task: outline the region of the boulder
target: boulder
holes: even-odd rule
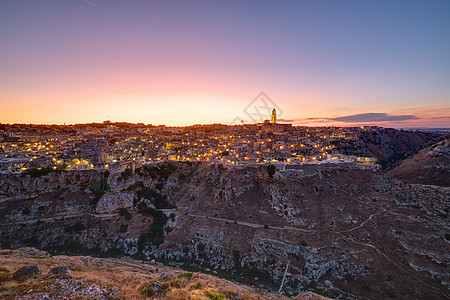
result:
[[[25,266],[16,271],[13,275],[13,280],[21,282],[22,281],[24,281],[30,278],[34,275],[40,275],[41,273],[37,265],[31,265],[29,266]]]
[[[49,273],[50,274],[65,274],[69,275],[71,274],[70,270],[66,267],[64,267],[58,266],[60,267],[55,267],[50,270]]]
[[[97,205],[96,210],[97,213],[111,213],[116,212],[120,210],[120,208],[131,208],[133,205],[133,200],[134,194],[131,192],[119,192],[117,193],[107,193],[101,197]]]

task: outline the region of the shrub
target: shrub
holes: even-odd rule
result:
[[[110,190],[108,183],[107,185],[107,180],[108,179],[104,178],[100,180],[96,182],[95,182],[91,185],[90,190],[94,193],[95,197],[95,198],[92,202],[93,205],[96,205],[102,195]]]
[[[121,177],[124,181],[125,180],[133,176],[133,170],[130,168],[128,168],[121,173]]]
[[[85,225],[81,222],[80,221],[74,224],[75,225],[65,227],[65,231],[68,232],[75,232],[77,233],[85,229]]]
[[[163,182],[157,182],[159,183],[155,184],[155,188],[161,191],[163,187]]]
[[[148,175],[152,178],[154,179],[158,177],[159,171],[159,169],[157,167],[144,165],[143,168],[143,170],[144,174]]]
[[[241,261],[240,263],[241,258],[241,254],[239,250],[234,249],[233,252],[233,257],[234,265],[235,269],[239,270],[241,267]]]
[[[4,249],[11,249],[11,245],[10,242],[5,241],[1,243],[1,248]]]
[[[207,290],[204,292],[206,296],[213,300],[216,300],[225,299],[223,293],[219,291],[215,291]]]
[[[165,295],[170,288],[170,284],[167,282],[154,281],[156,282],[147,282],[141,285],[138,290],[140,294],[146,297],[160,297]]]
[[[120,216],[125,216],[126,221],[127,220],[130,220],[132,216],[131,215],[126,208],[120,208],[119,213]]]
[[[301,242],[301,246],[307,246],[307,242],[303,240]]]
[[[272,165],[268,165],[267,168],[268,173],[271,178],[276,172],[276,166]]]
[[[352,274],[348,273],[344,275],[344,277],[347,282],[350,282],[354,279]]]
[[[181,274],[180,274],[176,277],[181,278],[186,278],[190,280],[192,278],[193,274],[193,272],[186,272]]]
[[[200,252],[201,252],[205,249],[205,245],[201,242],[199,242],[197,246],[197,250]]]
[[[0,283],[4,282],[9,281],[13,278],[12,277],[9,270],[4,267],[1,267],[0,265]]]
[[[148,231],[141,234],[138,244],[142,247],[145,243],[149,242],[154,244],[154,245],[158,246],[164,242],[164,227],[167,220],[166,216],[162,212],[158,210],[142,206],[141,205],[140,212],[144,211],[144,212],[153,215],[153,221]]]
[[[128,225],[126,224],[122,224],[121,226],[120,224],[119,232],[124,233],[128,231]]]
[[[27,169],[29,170],[25,171],[25,174],[29,174],[32,177],[38,177],[46,175],[52,172],[61,171],[67,168],[67,164],[65,164],[61,166],[58,166],[54,169],[53,167],[37,168]]]
[[[173,170],[168,167],[164,167],[161,172],[160,174],[163,179],[166,180],[167,180],[169,176],[173,173]]]
[[[204,279],[200,278],[197,278],[194,282],[189,285],[189,289],[194,289],[198,290],[199,289],[203,289],[207,284],[207,283]]]
[[[138,191],[137,190],[137,195],[138,199],[145,198],[151,200],[152,204],[154,204],[156,208],[160,209],[167,208],[172,208],[172,205],[168,204],[166,200],[167,200],[167,196],[163,195],[156,191],[147,189],[142,189]]]
[[[181,278],[177,278],[175,279],[170,282],[170,286],[176,288],[180,288],[184,287],[186,283],[186,279]]]

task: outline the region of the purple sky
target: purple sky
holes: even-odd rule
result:
[[[212,1],[38,0],[1,0],[0,8],[0,122],[69,123],[111,120],[173,125],[220,122],[228,123],[237,118],[252,122],[244,110],[262,90],[280,107],[280,119],[291,120],[298,124],[355,125],[373,124],[396,127],[450,127],[450,1]]]

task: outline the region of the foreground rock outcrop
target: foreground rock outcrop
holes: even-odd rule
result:
[[[270,293],[201,273],[186,272],[180,269],[167,267],[159,263],[134,260],[128,257],[116,258],[94,258],[87,256],[54,256],[42,259],[36,256],[23,255],[22,249],[13,251],[0,250],[0,264],[2,268],[1,273],[11,273],[19,266],[25,264],[33,264],[43,270],[48,275],[38,275],[20,282],[6,276],[0,278],[0,299],[14,299],[138,299],[153,298],[164,299],[252,299],[259,300],[289,299],[281,295]],[[324,300],[328,299],[312,293],[299,294],[295,299],[310,299]],[[64,265],[64,272],[52,272],[54,265]],[[65,271],[70,269],[72,272],[72,276]]]

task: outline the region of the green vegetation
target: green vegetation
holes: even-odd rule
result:
[[[301,242],[301,246],[307,246],[307,242],[303,240]]]
[[[153,215],[153,220],[152,224],[147,232],[142,233],[139,239],[138,243],[141,249],[146,243],[151,243],[158,246],[164,242],[164,227],[166,223],[167,219],[165,215],[159,210],[151,208],[146,207],[145,205],[140,205],[139,212],[145,215]]]
[[[179,274],[177,278],[187,278],[189,280],[192,278],[193,272],[184,272],[186,273]]]
[[[0,283],[5,282],[11,280],[12,277],[9,270],[4,267],[0,266]]]
[[[236,270],[240,270],[241,268],[241,254],[239,250],[235,249],[233,251],[233,255],[234,267]]]
[[[46,175],[52,172],[59,172],[64,170],[69,166],[66,164],[61,165],[63,166],[51,167],[39,168],[35,168],[29,169],[24,172],[25,174],[29,174],[30,176],[35,178]]]
[[[162,181],[166,181],[171,174],[175,172],[176,168],[177,167],[171,166],[149,166],[145,165],[135,171],[140,175],[149,176],[153,179],[159,178],[161,182]]]
[[[225,299],[225,298],[222,292],[218,291],[206,290],[205,293],[205,295],[209,297],[210,299],[215,300]]]
[[[120,208],[119,213],[120,216],[125,216],[126,221],[127,220],[129,220],[133,217],[132,216],[128,211],[126,208]]]
[[[64,228],[66,232],[73,232],[77,233],[85,229],[85,225],[82,222],[78,221],[78,222],[71,226],[67,226]]]
[[[164,167],[161,172],[161,177],[165,180],[167,180],[170,175],[174,172],[171,168],[167,167]]]
[[[126,224],[122,224],[121,226],[120,224],[119,232],[124,233],[128,231],[128,225]]]
[[[157,281],[153,282],[147,282],[143,284],[139,287],[139,293],[144,296],[146,297],[150,297],[155,298],[164,296],[170,289],[170,283],[168,282],[164,282]]]
[[[149,200],[154,204],[156,208],[160,209],[167,208],[173,208],[173,206],[166,202],[167,196],[161,194],[156,191],[149,189],[144,188],[142,189],[137,191],[136,195],[139,200],[143,198],[145,198]]]
[[[354,278],[352,274],[348,273],[344,275],[344,277],[347,282],[351,282]]]
[[[268,165],[267,168],[268,173],[271,178],[276,172],[276,166],[272,165]]]
[[[133,175],[133,170],[130,168],[128,168],[122,172],[121,175],[121,179],[126,180],[129,178],[131,178]]]
[[[199,242],[197,246],[197,249],[199,252],[203,252],[205,248],[205,244],[204,244],[201,242]]]
[[[178,176],[178,178],[180,181],[184,181],[187,177],[187,175],[183,173],[180,173]]]
[[[100,180],[95,182],[91,185],[90,190],[94,193],[95,197],[91,204],[94,205],[98,204],[97,203],[103,195],[105,193],[109,191],[110,189],[108,183],[107,185],[107,180],[108,179],[104,178]]]

